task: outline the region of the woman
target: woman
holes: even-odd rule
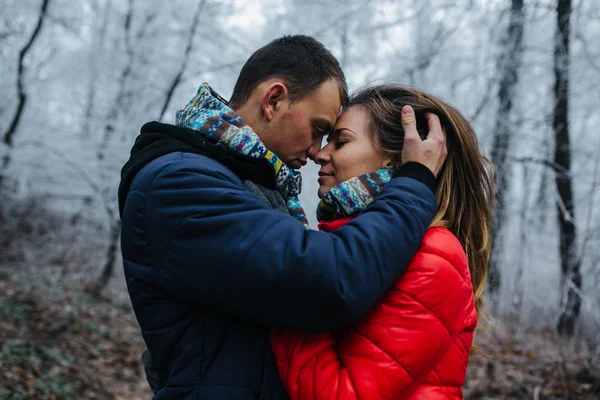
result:
[[[430,95],[401,85],[384,85],[365,89],[354,95],[328,138],[328,143],[317,155],[316,162],[321,164],[318,214],[321,230],[332,231],[348,223],[368,205],[392,176],[401,154],[405,129],[415,129],[412,120],[421,129],[430,119],[439,117],[447,135],[448,155],[445,166],[439,176],[436,193],[439,211],[409,267],[387,294],[355,325],[338,332],[311,334],[280,329],[273,329],[271,342],[283,383],[291,399],[462,399],[462,387],[478,316],[481,312],[491,241],[490,237],[493,181],[485,159],[480,153],[475,132],[459,111]]]

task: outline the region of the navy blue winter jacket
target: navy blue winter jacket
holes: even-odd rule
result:
[[[392,179],[363,214],[333,233],[308,230],[294,218],[266,207],[244,185],[241,179],[221,163],[202,155],[183,152],[175,152],[156,158],[138,172],[130,185],[122,211],[122,249],[126,279],[133,306],[145,340],[156,366],[162,370],[163,386],[154,399],[286,399],[269,344],[269,328],[275,325],[313,332],[333,330],[356,321],[383,295],[409,263],[437,209],[435,197],[427,186],[406,176]]]

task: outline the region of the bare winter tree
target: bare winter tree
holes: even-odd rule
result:
[[[136,55],[134,51],[135,46],[143,40],[147,30],[156,14],[152,11],[148,13],[145,22],[136,34],[132,35],[131,28],[134,9],[134,0],[128,0],[129,7],[125,17],[124,30],[125,50],[127,57],[127,61],[119,79],[119,88],[115,100],[110,109],[105,127],[101,146],[97,154],[98,160],[103,161],[120,115],[125,115],[130,111],[128,105],[134,94],[130,81],[132,77]],[[113,274],[118,252],[118,245],[121,227],[120,221],[116,218],[109,218],[110,222],[108,244],[105,260],[100,276],[90,289],[93,295],[99,296],[108,283]],[[199,0],[197,8],[192,19],[183,58],[173,80],[168,86],[163,103],[161,107],[160,116],[163,116],[170,103],[171,98],[181,81],[188,64],[193,47],[193,40],[196,35],[197,29],[201,26],[200,18],[207,0]],[[107,176],[103,176],[102,181],[111,182]]]
[[[98,297],[109,282],[114,270],[114,265],[117,258],[119,237],[120,237],[121,224],[120,220],[116,218],[111,208],[109,207],[108,217],[110,222],[109,235],[109,244],[106,251],[106,255],[101,275],[91,288],[90,292],[94,296]]]
[[[171,99],[176,89],[181,82],[189,61],[191,52],[193,47],[193,41],[198,28],[201,12],[205,4],[205,0],[201,0],[199,3],[195,13],[193,17],[189,32],[182,62],[173,80],[167,90],[163,104],[159,115],[159,119],[162,120],[167,109],[171,101]]]
[[[88,81],[85,112],[81,130],[83,138],[89,138],[91,133],[92,128],[95,115],[94,112],[96,105],[95,101],[98,89],[98,78],[101,68],[100,61],[104,55],[106,34],[111,8],[111,0],[107,1],[104,7],[104,10],[100,10],[97,0],[92,3],[93,14],[96,16],[102,11],[101,23],[95,27],[93,41],[90,47],[89,66],[90,75]]]
[[[115,124],[119,115],[123,108],[126,108],[126,102],[129,96],[128,87],[128,81],[131,75],[133,68],[134,57],[133,48],[131,40],[131,29],[134,11],[134,0],[128,0],[128,6],[124,21],[124,38],[125,50],[127,57],[126,63],[120,75],[118,83],[118,92],[115,100],[112,104],[107,117],[103,138],[97,153],[97,158],[100,162],[104,160],[106,151],[115,129]],[[113,272],[118,250],[118,243],[120,235],[121,223],[119,218],[109,218],[109,234],[105,260],[98,280],[93,283],[90,290],[93,296],[99,296],[108,283]],[[107,176],[102,176],[102,181],[108,181]],[[108,191],[104,190],[101,195],[106,195]]]
[[[41,30],[46,17],[50,0],[42,0],[36,25],[31,35],[19,53],[18,61],[17,80],[16,82],[18,101],[16,109],[11,121],[6,131],[2,133],[3,143],[7,146],[6,153],[2,161],[2,167],[0,170],[0,188],[1,188],[5,177],[4,175],[10,163],[11,157],[10,151],[13,146],[15,134],[24,111],[27,100],[27,94],[25,88],[25,60],[37,38]]]
[[[519,238],[520,244],[515,261],[517,269],[514,279],[509,322],[512,332],[516,332],[517,328],[521,326],[520,319],[523,303],[525,288],[523,281],[523,274],[526,267],[527,252],[530,247],[528,241],[528,207],[530,192],[529,188],[530,166],[524,162],[522,166],[523,170],[522,189],[523,194],[520,215],[521,223],[519,227]]]
[[[506,195],[510,187],[510,168],[508,157],[511,141],[511,133],[510,118],[518,81],[519,69],[521,65],[523,48],[522,44],[524,20],[523,0],[511,0],[511,8],[507,33],[504,40],[503,47],[498,64],[500,78],[498,92],[498,108],[495,125],[491,156],[495,166],[496,189],[497,205],[493,217],[493,238],[492,251],[489,269],[490,277],[488,284],[489,290],[493,295],[497,293],[501,282],[501,275],[499,266],[502,247],[502,227],[507,218],[505,204]]]
[[[571,0],[557,0],[557,29],[554,46],[554,66],[555,82],[554,86],[555,102],[552,124],[555,140],[554,163],[561,167],[561,172],[555,174],[557,198],[560,251],[560,260],[562,277],[563,292],[561,312],[557,327],[559,334],[572,335],[581,305],[581,300],[578,294],[581,288],[581,280],[580,261],[577,250],[577,235],[571,166],[571,147],[570,143],[568,110],[569,102],[569,41],[571,6]]]
[[[120,112],[126,108],[126,103],[129,97],[128,82],[133,70],[134,56],[134,48],[131,39],[132,23],[134,11],[134,0],[128,0],[128,8],[124,20],[124,42],[127,59],[126,64],[122,71],[118,81],[118,92],[108,114],[106,123],[104,130],[103,140],[97,153],[97,157],[99,161],[104,160],[106,150],[115,130],[115,126]]]
[[[341,39],[340,37],[341,45],[340,43],[341,51],[341,55],[340,62],[341,66],[347,73],[349,56],[349,45],[348,41],[349,31],[349,20],[343,26],[341,32]]]

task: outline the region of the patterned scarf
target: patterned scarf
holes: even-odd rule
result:
[[[304,224],[309,225],[298,198],[302,183],[299,171],[288,168],[277,156],[266,148],[256,133],[228,106],[228,102],[216,93],[207,83],[203,83],[199,88],[196,96],[182,109],[176,112],[176,125],[194,130],[212,141],[225,145],[229,150],[259,159],[263,158],[268,160],[273,169],[277,190],[286,201],[290,214]]]
[[[388,169],[380,169],[380,170],[349,179],[335,186],[324,195],[318,205],[317,210],[317,219],[320,221],[333,221],[342,218],[351,217],[363,211],[381,191],[386,183],[390,181],[393,175],[392,171]]]

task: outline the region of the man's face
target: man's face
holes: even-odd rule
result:
[[[290,106],[289,99],[285,100],[268,125],[269,135],[264,144],[291,168],[298,169],[306,164],[308,158],[313,159],[320,149],[323,137],[330,132],[335,123],[341,107],[341,102],[337,82],[333,79],[325,82],[311,93]]]

